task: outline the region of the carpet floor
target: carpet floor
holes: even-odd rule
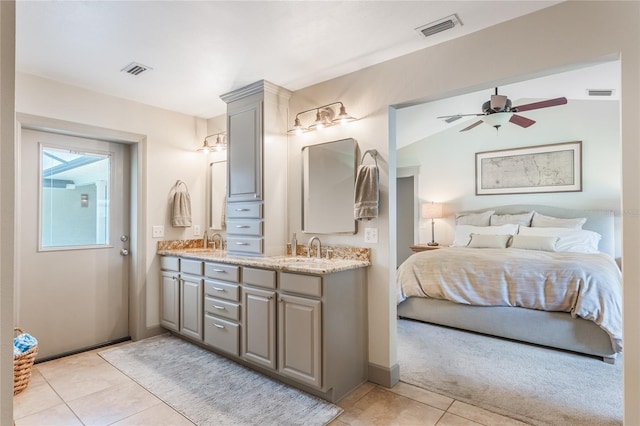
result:
[[[597,359],[574,354],[409,320],[398,320],[398,353],[401,381],[501,414],[535,425],[622,425],[622,360],[620,356],[614,366]]]
[[[343,412],[340,407],[281,383],[181,339],[167,334],[99,352],[100,356],[149,391],[199,426],[212,425],[324,425]]]

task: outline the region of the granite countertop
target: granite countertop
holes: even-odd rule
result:
[[[169,249],[158,249],[157,254],[165,256],[177,256],[190,259],[223,263],[243,266],[267,268],[284,271],[309,273],[316,274],[327,274],[347,270],[361,268],[370,266],[370,261],[366,260],[336,258],[328,259],[318,259],[314,257],[298,256],[285,256],[253,257],[228,255],[226,251],[201,248],[173,248]]]

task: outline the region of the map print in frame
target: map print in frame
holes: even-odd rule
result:
[[[484,152],[476,153],[476,195],[511,194],[555,192],[576,192],[582,190],[581,155],[581,141]]]

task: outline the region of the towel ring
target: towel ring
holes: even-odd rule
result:
[[[362,157],[360,164],[362,165],[367,154],[369,154],[373,159],[377,168],[378,164],[377,163],[377,157],[378,153],[377,150],[373,149],[371,149],[366,151],[365,151]]]

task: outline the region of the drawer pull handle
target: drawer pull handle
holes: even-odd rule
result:
[[[227,309],[223,306],[213,305],[215,309],[221,310],[225,310]]]
[[[248,225],[237,225],[234,227],[242,229],[251,227]]]
[[[250,211],[250,209],[246,208],[238,208],[234,209],[238,212],[241,212]]]
[[[243,242],[236,242],[236,245],[240,245],[245,246],[249,245],[249,243]]]
[[[222,273],[226,273],[226,271],[222,269],[213,269],[214,272]]]
[[[226,290],[224,288],[214,287],[212,288],[217,291],[222,291],[222,292]]]
[[[226,328],[222,325],[214,323],[213,325],[218,328],[222,329]]]

